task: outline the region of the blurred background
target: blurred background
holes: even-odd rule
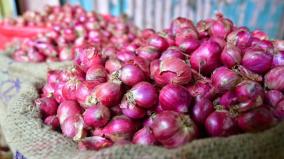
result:
[[[259,29],[268,33],[271,38],[284,39],[284,0],[50,0],[46,1],[38,0],[0,0],[0,10],[1,18],[6,17],[14,17],[28,10],[38,11],[40,12],[46,4],[53,5],[62,5],[66,3],[75,4],[79,4],[85,8],[88,11],[94,10],[100,13],[119,16],[120,15],[127,15],[139,28],[151,27],[159,30],[160,29],[169,26],[170,20],[180,16],[189,18],[196,22],[201,19],[212,17],[218,12],[222,13],[227,17],[233,20],[234,23],[240,26],[244,25],[252,29]]]

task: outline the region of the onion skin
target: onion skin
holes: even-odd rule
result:
[[[145,47],[140,47],[140,48],[136,50],[136,53],[137,55],[145,60],[150,61],[157,59],[160,57],[160,52],[155,48],[151,46],[143,46]]]
[[[163,110],[172,110],[174,111],[183,113],[188,112],[188,110],[190,106],[192,98],[186,88],[182,86],[178,85],[169,84],[167,85],[161,89],[159,97],[159,101]]]
[[[76,78],[72,78],[70,79],[66,82],[62,88],[62,93],[63,97],[67,100],[76,100],[76,91],[78,88],[81,82],[81,80]]]
[[[275,110],[273,112],[276,117],[281,121],[283,121],[284,119],[284,99],[281,100],[281,102],[280,100],[276,106]]]
[[[221,49],[219,45],[216,42],[212,41],[206,41],[202,43],[199,48],[196,49],[192,54],[190,60],[191,67],[196,70],[199,71],[204,74],[209,74],[219,66],[221,65],[220,57],[221,53]]]
[[[178,58],[184,60],[185,58],[185,56],[184,56],[182,51],[178,48],[174,46],[172,46],[170,47],[162,53],[161,57],[160,58],[161,61],[166,59],[167,58]]]
[[[154,72],[154,78],[157,84],[161,85],[161,86],[172,83],[173,84],[179,84],[181,85],[186,84],[190,81],[192,77],[191,73],[191,69],[183,60],[176,58],[172,58],[170,59],[166,59],[160,62],[160,66],[158,71]]]
[[[93,66],[92,66],[87,70],[86,75],[86,80],[89,81],[98,81],[105,82],[107,78],[107,73],[106,69],[103,66],[97,65]]]
[[[44,98],[40,98],[35,101],[35,103],[39,108],[42,116],[45,117],[49,116],[56,115],[58,107],[58,103],[56,101],[53,97],[42,97]]]
[[[192,29],[196,29],[193,22],[190,20],[185,18],[179,17],[175,19],[171,22],[170,29],[172,33],[173,34],[175,35],[180,29],[188,27]]]
[[[109,147],[113,145],[113,142],[103,137],[99,136],[90,136],[92,137],[87,137],[81,140],[80,139],[79,145],[79,149],[82,150],[96,150],[96,151],[104,148]]]
[[[193,107],[192,110],[192,119],[199,125],[203,125],[205,122],[207,117],[215,110],[214,107],[213,103],[209,100],[207,99],[204,99],[197,101]]]
[[[206,80],[201,80],[197,81],[194,85],[188,87],[188,92],[189,90],[190,95],[196,98],[204,98],[202,97],[206,98],[211,99],[215,96],[215,92],[213,88],[211,80],[205,79]]]
[[[270,90],[268,91],[267,91],[265,95],[267,104],[272,105],[270,106],[276,107],[277,103],[283,99],[284,99],[284,97],[283,93],[277,90]]]
[[[110,112],[108,108],[102,105],[98,105],[100,104],[96,105],[95,105],[85,110],[85,112],[83,114],[84,123],[88,126],[93,128],[102,127],[105,125],[106,125],[110,118]]]
[[[284,66],[278,66],[280,67],[276,67],[272,69],[264,76],[265,82],[265,86],[270,89],[276,89],[274,90],[284,91],[284,80],[283,76],[284,72]]]
[[[225,67],[220,67],[215,70],[214,71],[211,76],[212,83],[214,87],[217,92],[222,92],[228,91],[235,87],[239,82],[241,80],[239,75],[233,71]]]
[[[216,111],[210,114],[207,118],[205,122],[205,127],[208,134],[213,137],[224,137],[239,133],[239,131],[236,123],[232,117],[231,117],[229,112],[224,110],[222,111]]]
[[[225,93],[220,97],[219,102],[219,104],[225,108],[228,109],[232,106],[236,105],[238,103],[238,99],[234,91],[229,91]]]
[[[81,108],[77,102],[69,100],[62,102],[59,106],[57,110],[57,115],[59,119],[61,125],[64,121],[64,120],[68,118],[68,117],[75,116],[81,114],[82,109]]]
[[[227,37],[227,42],[236,46],[242,50],[243,50],[251,45],[252,41],[252,39],[253,39],[251,34],[247,28],[239,27],[241,28],[238,28],[230,33]]]
[[[230,32],[231,32],[233,27],[233,23],[229,20],[222,17],[224,16],[218,17],[218,15],[216,20],[215,20],[211,23],[211,27],[209,29],[211,35],[217,37],[219,37],[225,39]]]
[[[268,72],[271,67],[272,63],[272,59],[273,59],[272,55],[265,52],[261,49],[254,48],[250,48],[246,50],[244,55],[242,59],[242,65],[248,69],[256,73],[262,74]]]
[[[59,120],[57,117],[58,116],[52,115],[54,116],[47,116],[49,117],[45,118],[44,123],[45,124],[49,126],[54,130],[58,129],[60,125]]]
[[[195,28],[185,27],[180,29],[179,29],[175,35],[175,44],[179,46],[179,44],[180,46],[182,42],[183,44],[183,42],[188,40],[191,39],[191,43],[193,39],[194,41],[194,39],[198,41],[199,36],[198,33]]]
[[[274,54],[273,59],[272,66],[275,67],[280,66],[284,66],[284,51],[279,51],[278,53]]]
[[[87,133],[86,129],[84,127],[84,123],[83,118],[79,115],[74,115],[76,116],[71,116],[67,118],[64,121],[61,125],[62,132],[64,135],[65,136],[71,138],[76,141],[77,141],[85,137]]]
[[[275,117],[273,115],[271,111],[264,106],[254,109],[238,116],[236,119],[237,122],[239,127],[245,132],[256,132],[264,130],[269,128],[275,125],[276,123]]]
[[[83,83],[82,81],[76,90],[76,98],[78,102],[79,102],[82,107],[87,107],[87,105],[85,105],[86,99],[87,101],[87,98],[91,93],[95,87],[101,83],[100,81],[83,81]]]
[[[268,40],[269,39],[268,35],[264,32],[259,30],[255,30],[252,32],[252,36],[261,40]]]
[[[120,105],[120,107],[122,111],[123,114],[128,117],[134,119],[139,119],[143,118],[146,114],[146,111],[145,110],[130,102],[129,102],[125,99],[123,99]]]
[[[178,45],[181,50],[186,54],[188,55],[192,54],[193,51],[197,49],[200,45],[200,41],[194,38],[187,38],[183,40],[178,44]]]
[[[221,54],[221,59],[222,63],[228,67],[228,68],[232,68],[232,67],[241,63],[242,56],[241,55],[241,50],[235,46],[231,45],[226,45]]]
[[[154,47],[155,48],[159,51],[161,52],[166,50],[169,46],[169,45],[166,39],[158,35],[154,35],[156,34],[152,35],[152,36],[148,38],[147,44],[150,46]]]
[[[124,65],[121,70],[121,74],[120,78],[123,83],[129,86],[132,86],[146,79],[144,72],[137,66],[132,64],[126,64],[128,65]]]
[[[133,138],[132,143],[136,144],[145,145],[155,145],[157,141],[156,140],[151,129],[148,127],[144,127],[135,133]]]
[[[119,60],[123,62],[126,62],[134,59],[135,58],[135,54],[132,52],[124,50],[120,51],[119,51],[116,55]]]

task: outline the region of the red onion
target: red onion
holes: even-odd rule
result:
[[[276,89],[274,90],[284,91],[284,80],[283,76],[284,72],[284,66],[278,66],[280,67],[276,67],[272,69],[264,76],[265,80],[265,86],[270,89]]]
[[[265,52],[261,49],[255,48],[250,48],[246,50],[244,55],[242,59],[242,65],[248,69],[254,72],[262,74],[262,73],[266,73],[271,67],[272,63],[272,58],[273,58],[271,54]]]
[[[184,41],[186,39],[198,39],[199,37],[197,30],[195,28],[185,27],[183,28],[181,28],[176,32],[175,37],[175,43],[176,45],[180,45],[182,41]]]
[[[276,121],[271,111],[264,106],[263,106],[256,109],[254,109],[238,116],[236,119],[237,122],[239,127],[245,132],[255,132],[264,130],[273,126],[274,124],[275,126]]]
[[[262,76],[258,74],[253,72],[241,65],[237,65],[233,67],[233,70],[239,74],[241,76],[242,76],[243,79],[247,79],[252,80],[257,82],[261,82],[263,81],[263,77]]]
[[[86,80],[91,81],[96,81],[105,82],[107,77],[107,73],[106,69],[102,66],[98,65],[93,65],[95,66],[92,66],[87,70],[86,75]]]
[[[66,100],[64,96],[63,98],[62,89],[65,84],[66,83],[60,82],[54,87],[54,91],[53,95],[55,99],[58,103],[60,103]]]
[[[52,85],[48,83],[47,84],[46,83],[42,89],[42,93],[43,92],[41,96],[42,97],[52,97],[54,92],[54,87],[50,86]]]
[[[115,47],[111,46],[107,47],[102,48],[102,49],[101,53],[104,58],[115,58],[116,57],[117,49]]]
[[[165,85],[170,83],[177,84],[187,84],[191,79],[191,70],[189,66],[182,60],[177,58],[172,58],[170,59],[166,59],[160,62],[160,65],[159,70],[156,71],[154,75],[154,78],[157,84],[161,85]]]
[[[70,50],[72,49],[68,47],[64,47],[60,49],[59,53],[59,57],[60,61],[68,61],[74,59],[75,55],[74,51]]]
[[[128,64],[132,64],[138,67],[144,72],[145,76],[147,76],[148,79],[149,69],[149,62],[140,57],[136,56],[138,57],[133,58],[135,59],[129,61],[125,63],[125,65]]]
[[[145,47],[141,47],[136,50],[136,54],[140,57],[148,61],[150,60],[151,61],[159,58],[160,56],[160,55],[159,51],[155,48],[151,46],[143,46]]]
[[[156,139],[166,147],[169,148],[174,148],[182,145],[196,138],[198,134],[198,131],[196,126],[188,116],[184,115],[171,111],[164,111],[164,112],[157,114],[154,120],[154,122],[151,126],[154,135]]]
[[[236,46],[242,50],[250,46],[252,42],[252,36],[250,32],[249,33],[248,29],[240,27],[240,28],[237,29],[231,32],[227,37],[227,42]]]
[[[156,144],[156,140],[151,129],[147,127],[144,127],[135,133],[133,138],[132,143],[136,144],[147,145],[154,145]]]
[[[252,47],[263,49],[264,51],[270,54],[273,54],[274,52],[274,47],[272,42],[268,40],[260,40],[256,38],[253,38],[251,46]]]
[[[78,102],[79,102],[81,106],[85,106],[85,102],[86,102],[88,96],[90,95],[92,91],[96,86],[100,84],[100,82],[98,81],[84,81],[82,82],[81,82],[76,90],[76,98]]]
[[[34,49],[29,49],[27,53],[28,58],[30,62],[43,62],[46,58],[47,57],[43,54],[39,52]]]
[[[67,118],[66,119],[61,125],[62,132],[64,135],[65,136],[71,138],[76,141],[77,141],[85,137],[87,133],[85,128],[84,127],[84,123],[83,118],[79,115],[74,115],[76,116],[71,116]]]
[[[117,54],[116,55],[119,60],[123,62],[126,62],[134,59],[136,55],[132,52],[124,50],[117,52]]]
[[[132,86],[140,82],[145,80],[145,75],[143,71],[137,66],[133,64],[127,64],[122,67],[120,75],[120,79],[123,83],[127,85]]]
[[[143,29],[141,32],[141,36],[143,39],[147,39],[151,36],[155,34],[155,30],[150,28],[145,28],[147,29]]]
[[[226,41],[222,38],[218,37],[210,37],[209,40],[213,41],[217,43],[218,43],[218,44],[221,48],[222,49],[227,45]]]
[[[239,75],[233,71],[225,67],[220,67],[215,70],[214,71],[211,76],[212,83],[214,87],[217,92],[223,92],[228,91],[235,87],[240,81],[241,80]]]
[[[119,70],[120,68],[121,70],[122,64],[118,59],[112,58],[110,59],[108,59],[105,64],[105,69],[110,73],[112,73]]]
[[[266,100],[268,104],[274,107],[276,107],[277,103],[281,100],[284,99],[284,97],[283,93],[277,90],[271,90],[267,91],[265,95],[266,95]]]
[[[136,49],[137,49],[141,46],[137,43],[132,43],[130,44],[125,47],[126,50],[131,52],[135,53]]]
[[[273,113],[274,113],[274,114],[279,120],[283,121],[284,119],[284,99],[280,100],[282,101],[279,101]]]
[[[66,82],[62,89],[62,94],[65,99],[70,100],[76,100],[76,91],[79,86],[79,84],[82,82],[78,79],[76,78],[72,78]]]
[[[211,41],[205,41],[207,42],[203,42],[199,48],[193,52],[190,59],[190,63],[193,69],[205,74],[209,74],[221,64],[220,61],[220,57],[221,49],[219,45],[215,42]]]
[[[284,40],[276,40],[272,42],[274,43],[273,44],[276,50],[283,51],[284,51]]]
[[[82,110],[78,103],[77,103],[74,101],[67,100],[67,101],[62,102],[59,106],[57,110],[57,115],[61,124],[69,117],[79,115],[81,114],[81,110]]]
[[[200,45],[200,44],[199,40],[192,38],[185,38],[187,39],[182,39],[184,40],[180,41],[178,45],[179,47],[184,53],[188,55],[192,54],[192,52],[196,50]]]
[[[79,145],[79,149],[82,150],[96,150],[96,151],[104,148],[109,147],[113,145],[113,142],[106,138],[99,136],[90,136],[92,137],[87,137],[81,140],[80,139]]]
[[[184,60],[185,58],[185,56],[184,56],[182,51],[177,47],[173,46],[170,47],[162,53],[161,57],[160,58],[161,61],[166,59],[167,58],[178,58]]]
[[[171,24],[170,29],[173,34],[176,34],[180,29],[188,27],[192,29],[195,29],[194,23],[190,20],[185,18],[179,17],[175,19],[171,22]]]
[[[169,46],[169,45],[166,39],[158,35],[154,34],[155,35],[150,36],[147,41],[147,43],[148,45],[153,47],[159,51],[160,52],[165,51]]]
[[[284,66],[284,51],[280,51],[278,52],[275,54],[274,54],[272,62],[272,66],[274,67],[279,66]]]
[[[229,21],[231,20],[225,18],[222,16],[217,16],[217,20],[212,21],[211,25],[209,29],[211,35],[214,36],[219,37],[225,39],[230,32],[232,31],[233,25],[232,21]]]
[[[224,137],[239,133],[238,127],[236,123],[232,117],[231,117],[229,112],[224,110],[220,111],[216,111],[210,114],[207,118],[205,122],[205,125],[207,133],[211,136],[216,137]]]
[[[26,54],[26,51],[22,50],[17,50],[13,53],[12,57],[15,61],[20,62],[29,62],[29,60]]]
[[[161,105],[163,110],[171,110],[184,113],[184,112],[188,112],[189,107],[191,103],[191,97],[189,93],[185,87],[178,85],[168,84],[161,89],[159,97],[159,101]]]
[[[192,118],[198,125],[202,125],[204,124],[207,117],[215,110],[214,107],[213,103],[209,100],[205,98],[206,99],[202,99],[196,102],[192,109]]]
[[[133,104],[143,108],[150,108],[154,106],[157,103],[158,99],[158,94],[154,86],[151,84],[147,82],[141,82],[133,86],[131,90],[130,90],[125,94],[126,96],[127,101]]]
[[[233,106],[237,104],[238,100],[237,102],[238,99],[234,91],[229,91],[225,93],[220,97],[219,102],[220,105],[227,109],[229,109]]]
[[[215,93],[213,92],[213,88],[210,80],[204,79],[206,80],[202,80],[196,81],[197,82],[193,85],[188,87],[188,90],[191,96],[201,98],[205,97],[209,99],[211,99],[214,95]]]
[[[49,126],[54,130],[57,130],[55,129],[59,128],[60,125],[59,120],[57,116],[53,115],[54,116],[47,116],[49,117],[45,118],[44,123],[45,124]]]
[[[73,30],[75,29],[67,28],[65,30],[64,28],[63,35],[64,39],[67,41],[73,41],[76,39],[76,35],[77,36],[75,31]]]
[[[241,63],[242,56],[241,55],[241,50],[235,46],[231,45],[227,45],[223,50],[221,54],[221,59],[222,63],[228,67],[228,68],[232,68],[232,67]]]
[[[158,60],[153,60],[150,64],[150,75],[151,79],[154,79],[156,72],[160,71],[159,70],[160,64],[160,60],[156,59]]]
[[[128,117],[134,119],[140,119],[144,117],[146,113],[147,112],[143,109],[134,104],[129,102],[125,99],[123,99],[121,105],[120,103],[120,107],[121,109],[123,114]]]
[[[135,132],[136,130],[136,124],[132,120],[125,116],[116,116],[103,128],[103,132],[105,136],[109,138],[113,141],[115,142],[123,140],[129,140]]]
[[[268,40],[269,39],[268,35],[264,32],[259,30],[255,30],[252,32],[252,36],[261,40]]]
[[[94,128],[98,127],[102,127],[107,124],[107,123],[110,118],[110,112],[108,108],[102,105],[98,104],[97,105],[87,108],[83,114],[84,123],[88,126]]]
[[[205,19],[207,20],[202,20],[198,21],[198,22],[196,26],[198,32],[200,37],[203,38],[208,36],[209,35],[208,31],[209,33],[209,29],[214,20],[212,19]]]
[[[42,116],[45,117],[49,116],[56,115],[57,110],[58,108],[58,104],[54,98],[52,97],[42,97],[44,98],[39,98],[35,100],[35,103],[40,110]]]

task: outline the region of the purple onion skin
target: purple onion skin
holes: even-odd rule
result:
[[[191,116],[194,121],[199,125],[203,125],[207,117],[215,110],[214,107],[213,103],[210,100],[206,99],[202,99],[198,101],[197,101],[195,105],[193,106],[192,110],[192,114]]]
[[[233,68],[232,67],[241,63],[242,56],[241,54],[241,50],[235,46],[231,45],[226,45],[221,54],[221,60],[223,64],[229,68]]]
[[[215,42],[210,40],[202,43],[192,54],[190,59],[190,63],[193,69],[199,71],[204,74],[209,74],[219,66],[221,65],[220,57],[221,53],[221,47]]]
[[[224,106],[225,109],[228,109],[232,106],[236,104],[237,104],[237,97],[234,91],[229,91],[225,93],[220,97],[219,102],[220,105]]]
[[[281,101],[283,98],[284,100],[284,96],[283,93],[277,90],[270,90],[266,92],[265,96],[267,104],[272,105],[270,106],[276,107],[276,106],[280,100]]]
[[[279,102],[278,103],[274,111],[275,112],[273,112],[276,117],[277,118],[281,121],[283,121],[284,119],[284,99],[283,99]]]
[[[238,129],[237,125],[232,117],[231,117],[229,112],[224,110],[222,111],[216,111],[210,114],[207,118],[205,122],[205,127],[208,134],[209,135],[213,137],[224,137],[239,133],[239,129]]]
[[[181,50],[186,54],[189,55],[200,46],[200,41],[194,38],[187,38],[180,42],[180,44],[178,45]]]
[[[252,41],[252,36],[248,29],[244,27],[239,27],[241,28],[238,28],[232,32],[227,36],[227,40],[228,42],[233,44],[242,50],[243,50],[251,45]]]
[[[178,48],[174,46],[173,46],[171,47],[170,47],[162,53],[161,57],[160,58],[161,61],[167,58],[173,58],[173,57],[182,59],[183,61],[185,58],[185,56],[184,56],[182,51]]]
[[[248,69],[256,73],[262,74],[268,72],[271,67],[272,63],[272,59],[273,59],[272,55],[266,52],[261,49],[257,48],[250,48],[246,50],[244,55],[242,59],[242,65]]]
[[[223,92],[228,91],[235,87],[239,82],[240,80],[240,76],[238,74],[231,70],[225,67],[218,67],[213,73],[211,77],[212,83],[214,87],[217,92]]]
[[[169,85],[164,86],[160,92],[159,99],[160,104],[161,104],[163,110],[172,110],[178,112],[183,112],[181,113],[188,112],[191,102],[191,97],[189,93],[186,88],[183,87],[183,86],[171,84],[167,84]]]
[[[278,66],[280,67],[276,67],[272,69],[264,76],[265,82],[265,86],[270,89],[276,89],[274,90],[284,91],[284,77],[283,79],[284,71],[284,66]]]
[[[135,144],[148,145],[152,145],[156,144],[157,141],[156,140],[154,135],[153,134],[152,130],[148,127],[144,127],[138,131],[134,134],[133,141],[131,141]]]
[[[237,117],[236,120],[238,124],[239,127],[245,132],[256,132],[264,130],[269,128],[276,124],[277,121],[272,112],[265,106],[260,106],[262,107],[257,108],[242,114]]]
[[[273,67],[282,66],[284,66],[284,51],[279,51],[278,53],[274,54],[272,64]]]

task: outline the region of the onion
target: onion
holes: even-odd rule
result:
[[[67,118],[64,121],[61,125],[62,132],[64,136],[71,138],[76,141],[77,141],[85,137],[87,133],[85,128],[84,127],[84,123],[83,118],[79,115],[74,115],[76,116],[71,116]]]
[[[231,44],[236,46],[242,50],[243,50],[251,45],[252,41],[252,36],[250,32],[249,33],[248,29],[240,27],[241,28],[238,28],[230,33],[227,37],[227,42]]]
[[[195,29],[194,23],[190,20],[185,18],[179,17],[175,19],[171,22],[170,28],[171,32],[175,35],[180,29],[188,27],[192,29]]]
[[[185,38],[187,39],[182,39],[184,40],[180,41],[178,45],[179,47],[184,53],[188,55],[192,54],[192,52],[196,50],[200,45],[200,44],[199,40],[198,40],[194,38]]]
[[[236,123],[232,117],[231,117],[229,112],[224,110],[220,111],[216,111],[210,114],[207,118],[205,122],[205,127],[208,134],[213,137],[224,137],[239,133],[238,127]]]
[[[75,52],[71,50],[72,49],[68,47],[64,47],[60,49],[59,52],[59,57],[60,61],[69,61],[73,59],[74,59],[75,55]]]
[[[150,75],[151,79],[154,79],[156,72],[160,71],[159,70],[160,64],[160,60],[156,59],[158,60],[153,60],[150,64]]]
[[[147,127],[144,127],[135,133],[133,138],[132,143],[136,144],[145,145],[154,145],[156,144],[156,140],[151,129]]]
[[[269,39],[268,35],[264,32],[259,30],[255,30],[252,32],[252,36],[261,40],[268,40]]]
[[[134,59],[136,55],[132,52],[124,50],[117,52],[117,54],[116,55],[119,60],[123,62],[126,62]]]
[[[55,129],[59,128],[60,125],[59,120],[57,117],[58,116],[53,115],[51,116],[47,116],[49,117],[45,118],[44,123],[45,124],[49,126],[54,130],[57,130]]]
[[[147,39],[151,36],[155,34],[155,30],[150,28],[145,28],[147,29],[143,29],[141,32],[141,36],[143,39]]]
[[[109,138],[113,141],[115,142],[125,140],[129,140],[135,132],[136,130],[136,124],[132,120],[125,116],[116,116],[104,127],[102,131],[103,131],[104,135]]]
[[[268,40],[260,40],[256,38],[253,38],[252,42],[251,47],[258,48],[259,48],[270,54],[273,54],[274,52],[274,47],[272,42]]]
[[[125,95],[126,95],[127,101],[133,104],[143,108],[150,108],[154,106],[158,101],[158,94],[154,86],[151,84],[147,82],[140,82],[132,87],[132,89],[128,91]]]
[[[76,91],[79,86],[81,82],[82,81],[76,78],[72,78],[70,79],[66,82],[62,88],[62,94],[65,99],[70,100],[76,100]]]
[[[190,59],[190,63],[192,68],[200,72],[205,74],[209,74],[221,64],[220,59],[221,48],[220,47],[216,42],[210,41],[206,41],[201,44],[200,47],[193,52]]]
[[[87,137],[81,140],[80,139],[79,145],[79,149],[82,150],[99,150],[104,148],[109,147],[113,145],[113,142],[106,138],[99,136],[90,136],[92,137]]]
[[[59,105],[59,106],[57,110],[57,115],[59,119],[61,125],[68,117],[77,116],[75,115],[80,115],[82,110],[80,106],[74,101],[68,100],[63,102]]]
[[[203,38],[207,37],[209,34],[209,29],[211,25],[211,24],[213,21],[213,19],[205,19],[207,20],[202,20],[198,21],[196,27],[200,37]]]
[[[253,72],[241,65],[237,65],[232,69],[236,72],[244,79],[252,80],[257,82],[261,82],[263,81],[263,77],[262,76],[258,74]]]
[[[150,60],[151,61],[159,58],[160,56],[160,55],[159,51],[155,48],[151,46],[143,46],[145,47],[141,47],[136,50],[136,54],[140,57],[146,60]]]
[[[144,72],[145,76],[147,76],[148,79],[149,69],[149,62],[140,57],[136,56],[134,59],[129,61],[125,63],[125,65],[128,64],[132,64],[138,67]]]
[[[265,52],[261,49],[255,48],[250,48],[246,50],[244,55],[242,59],[242,65],[248,69],[254,72],[262,74],[262,73],[266,73],[271,68],[272,62],[272,55]]]
[[[207,117],[215,110],[212,102],[209,100],[205,98],[205,99],[200,100],[196,102],[192,109],[192,118],[198,125],[202,125],[204,124]]]
[[[279,66],[284,66],[284,51],[280,51],[278,52],[275,54],[274,54],[272,62],[272,66],[274,67]]]
[[[276,40],[272,42],[274,43],[273,44],[276,50],[283,51],[284,51],[284,40]]]
[[[283,93],[277,90],[271,90],[267,91],[265,95],[266,95],[266,102],[270,105],[274,107],[276,107],[277,103],[281,100],[284,99],[284,97]]]
[[[109,46],[110,47],[106,47],[102,48],[102,49],[101,53],[104,58],[111,58],[109,59],[114,58],[116,58],[117,49],[115,47]]]
[[[140,119],[144,117],[146,113],[147,112],[143,109],[139,107],[134,103],[132,103],[128,101],[126,100],[128,99],[123,99],[121,105],[120,103],[120,107],[121,109],[123,114],[128,117],[134,119]]]
[[[62,89],[65,84],[66,83],[61,82],[59,83],[54,87],[54,91],[53,95],[55,99],[58,103],[60,103],[66,100],[64,96],[63,98]]]
[[[35,100],[35,103],[40,110],[42,116],[45,117],[49,116],[56,115],[58,107],[58,103],[56,101],[53,97],[42,97],[44,98],[39,98]]]
[[[182,42],[183,41],[186,39],[198,39],[199,37],[197,30],[195,28],[185,27],[183,28],[181,28],[176,32],[175,37],[175,43],[176,45],[180,45]]]
[[[238,99],[234,91],[229,91],[225,93],[220,97],[219,102],[219,104],[225,108],[228,109],[232,108],[232,106],[236,105],[238,103]]]
[[[108,108],[102,105],[98,104],[97,104],[85,110],[85,112],[83,114],[84,123],[88,126],[92,128],[101,127],[102,127],[107,124],[107,123],[110,118],[110,112]]]
[[[184,56],[182,51],[177,47],[173,46],[170,47],[162,53],[161,57],[160,58],[161,61],[166,59],[167,58],[178,58],[184,60],[185,58],[185,56]]]
[[[264,106],[257,108],[240,115],[236,118],[238,125],[244,132],[255,132],[264,130],[269,128],[276,124],[276,121],[271,111]]]
[[[189,83],[191,79],[191,70],[189,66],[182,60],[177,58],[172,58],[170,59],[166,59],[160,62],[160,65],[159,70],[157,70],[154,74],[154,78],[157,84],[161,85],[165,85],[170,83],[175,84],[179,84],[181,85]]]
[[[209,40],[213,41],[217,43],[218,43],[218,44],[221,48],[222,49],[227,45],[226,41],[223,39],[219,37],[210,37]]]
[[[110,59],[108,59],[105,64],[105,69],[110,73],[112,73],[119,70],[120,68],[121,70],[122,64],[118,59],[112,58]]]
[[[264,76],[265,80],[265,86],[270,89],[276,89],[274,90],[284,91],[284,80],[283,76],[284,72],[284,66],[278,66],[280,67],[276,67],[272,69]]]
[[[43,62],[46,58],[47,57],[43,54],[39,52],[34,49],[29,49],[27,52],[28,60],[31,62],[35,62],[33,63],[39,62]]]
[[[98,65],[94,65],[92,66],[87,70],[86,75],[86,80],[89,81],[96,81],[105,82],[107,77],[107,73],[106,69],[102,66]]]
[[[80,67],[83,69],[81,70],[87,71],[88,68],[94,65],[103,65],[104,61],[99,53],[99,49],[92,46],[90,46],[86,45],[88,46],[83,46],[78,49],[77,54],[76,56],[80,56],[78,58],[80,62]]]
[[[146,77],[145,76],[144,72],[137,66],[133,64],[127,64],[123,66],[121,70],[120,80],[125,84],[131,86],[132,86],[140,82],[145,80]]]
[[[284,99],[280,100],[282,101],[279,101],[273,113],[274,113],[274,114],[279,120],[283,121],[284,119]]]
[[[211,22],[211,25],[209,29],[211,35],[217,37],[219,37],[225,39],[230,32],[232,31],[233,25],[232,21],[230,21],[230,20],[223,17],[224,16],[220,16],[216,15],[217,19]]]
[[[221,54],[221,59],[222,63],[228,67],[228,68],[232,68],[232,67],[241,63],[242,56],[241,55],[241,50],[235,46],[231,45],[227,45],[223,50]]]
[[[215,93],[213,89],[212,82],[210,80],[206,79],[204,80],[203,80],[195,81],[197,82],[193,85],[188,87],[188,90],[191,96],[200,98],[205,97],[209,99],[211,99],[214,95]]]
[[[78,102],[79,102],[81,106],[85,106],[85,102],[87,101],[87,98],[91,93],[95,87],[101,83],[102,82],[96,81],[85,81],[81,82],[76,90],[76,98]]]
[[[165,51],[169,46],[169,45],[166,39],[158,35],[154,34],[155,35],[150,36],[147,41],[147,43],[148,45],[153,47],[159,51],[160,52]]]
[[[212,83],[214,87],[217,92],[222,92],[228,91],[235,87],[239,82],[241,80],[239,75],[233,71],[225,67],[220,67],[215,70],[214,71],[211,76]]]
[[[181,112],[183,113],[188,112],[191,102],[191,97],[189,93],[185,87],[178,85],[168,84],[161,89],[159,97],[159,101],[163,110],[172,110],[177,112]]]

